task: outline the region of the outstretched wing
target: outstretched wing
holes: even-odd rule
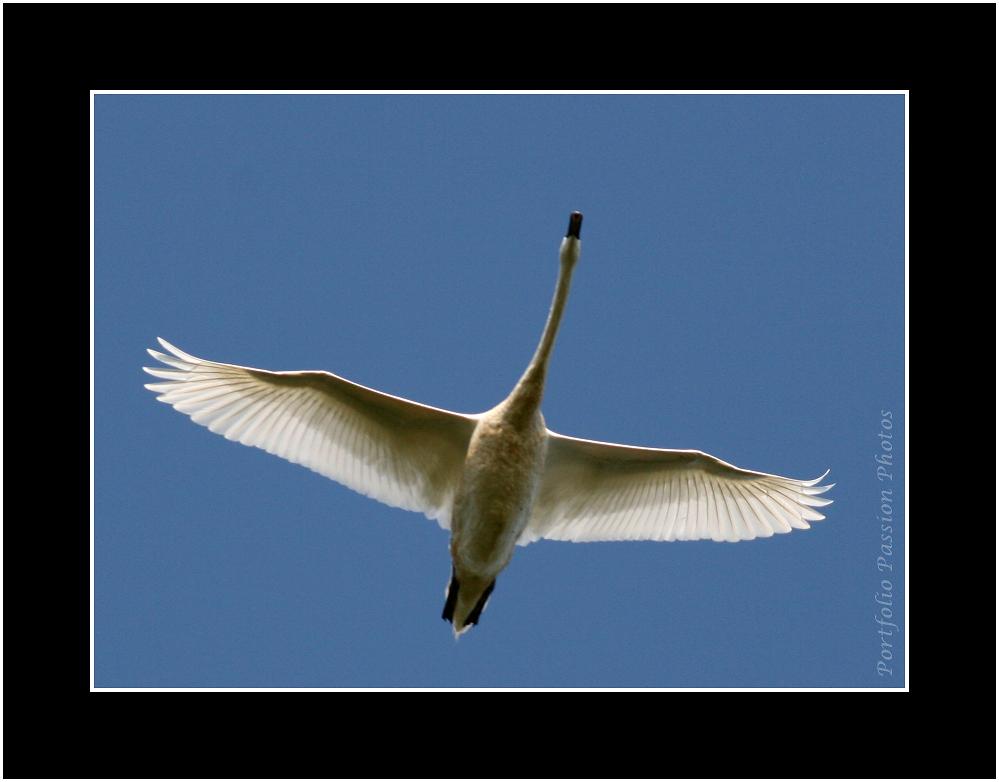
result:
[[[144,368],[146,372],[165,381],[146,385],[164,401],[196,422],[231,440],[259,448],[306,467],[388,505],[422,512],[448,529],[450,509],[475,421],[473,417],[426,406],[355,384],[330,373],[318,371],[276,372],[202,360],[158,339],[170,355],[152,350],[147,351],[169,368]]]
[[[643,448],[572,438],[549,431],[548,453],[539,492],[528,526],[517,543],[524,545],[540,538],[580,542],[623,540],[696,540],[737,541],[790,532],[791,528],[808,529],[810,522],[825,518],[813,508],[828,505],[833,501],[817,497],[834,485],[818,486],[824,475],[808,482],[741,469],[699,451]]]

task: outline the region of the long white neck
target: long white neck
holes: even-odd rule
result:
[[[572,274],[580,253],[580,240],[573,236],[568,236],[563,239],[560,249],[560,268],[556,287],[545,327],[533,358],[508,399],[510,407],[517,413],[532,415],[540,406],[543,395],[548,363],[569,293]]]

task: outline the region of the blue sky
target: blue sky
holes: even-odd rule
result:
[[[892,635],[892,676],[875,672],[882,648],[875,597],[888,575],[895,619],[903,612],[904,99],[901,95],[731,96],[100,96],[95,97],[95,685],[103,687],[600,686],[902,686],[902,639]],[[533,352],[549,305],[567,214],[583,211],[583,251],[550,370],[543,410],[550,428],[573,436],[658,447],[696,448],[747,468],[807,479],[831,469],[833,503],[812,530],[741,543],[538,543],[517,550],[478,626],[456,643],[440,614],[450,570],[447,534],[423,516],[383,506],[295,465],[212,434],[153,398],[141,369],[158,335],[204,358],[272,369],[324,369],[396,395],[465,413],[485,410],[507,395]],[[884,409],[893,412],[892,572],[880,574],[882,488],[874,472]]]

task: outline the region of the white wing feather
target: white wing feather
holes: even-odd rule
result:
[[[476,418],[427,406],[361,386],[324,371],[275,372],[203,360],[190,355],[159,339],[169,355],[149,349],[149,353],[169,368],[144,368],[146,372],[167,382],[151,383],[145,387],[160,394],[159,400],[190,416],[193,421],[231,440],[259,448],[309,468],[356,491],[394,507],[423,512],[448,530],[452,503]]]
[[[817,486],[825,475],[808,482],[741,469],[699,451],[643,448],[572,438],[549,431],[548,455],[530,522],[518,541],[522,546],[541,538],[579,542],[626,540],[695,540],[738,541],[809,528],[809,522],[825,518],[815,509],[833,501],[817,497],[835,485]]]

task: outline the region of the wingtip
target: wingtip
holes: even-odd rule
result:
[[[814,486],[824,479],[829,473],[831,469],[827,469],[823,474],[811,480],[805,481],[799,481],[802,486],[810,487]]]
[[[170,390],[175,384],[171,382],[158,382],[156,383],[147,383],[143,385],[144,388],[155,393],[164,393]]]
[[[819,494],[821,495],[827,492],[837,484],[834,483],[822,486],[808,485],[800,487],[799,492],[813,499],[817,499]],[[831,502],[831,500],[826,500],[826,502]]]
[[[188,356],[184,352],[168,341],[161,337],[157,337],[157,340],[160,345],[170,353],[179,358],[185,358]]]
[[[175,358],[188,363],[196,365],[206,363],[203,359],[198,358],[185,352],[161,337],[156,337],[159,344]]]

